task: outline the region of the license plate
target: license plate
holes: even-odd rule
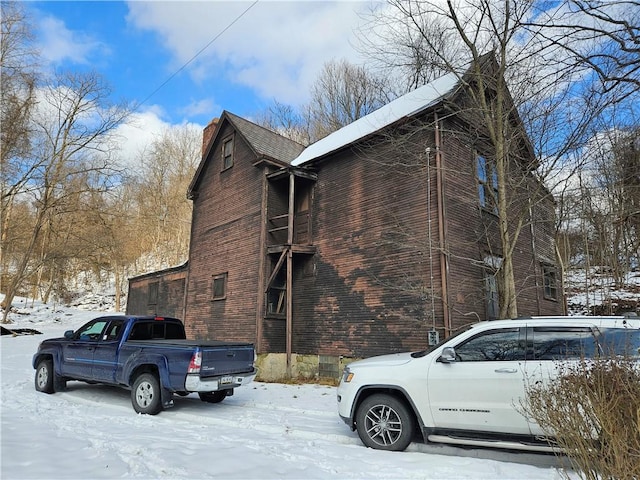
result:
[[[233,383],[233,377],[231,376],[220,377],[219,383],[222,385],[230,384]]]

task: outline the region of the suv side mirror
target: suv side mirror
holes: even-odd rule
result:
[[[441,356],[437,359],[438,362],[445,363],[455,363],[456,361],[456,356],[455,351],[453,347],[445,347],[442,352]]]
[[[68,330],[64,332],[64,338],[68,339],[72,339],[74,334],[74,331],[72,330]]]

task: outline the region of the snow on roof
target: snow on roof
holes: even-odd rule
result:
[[[298,166],[337,150],[369,135],[393,123],[402,118],[413,115],[437,103],[457,85],[459,78],[459,74],[452,72],[410,92],[385,105],[379,109],[361,118],[312,144],[290,163],[294,166]]]

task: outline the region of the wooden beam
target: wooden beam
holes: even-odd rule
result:
[[[285,259],[286,259],[287,252],[289,251],[289,248],[285,248],[282,252],[280,257],[277,263],[267,282],[264,292],[267,292],[268,290],[271,286],[275,278],[283,264]]]
[[[292,172],[289,176],[289,189],[288,212],[288,226],[287,245],[293,245],[294,227],[295,205],[295,178]]]
[[[257,353],[262,353],[262,346],[263,324],[265,312],[265,296],[261,292],[266,292],[265,283],[267,251],[266,239],[267,237],[266,229],[267,231],[268,207],[268,192],[269,184],[265,174],[262,178],[261,209],[260,246],[260,253],[258,275],[258,291],[256,310],[256,347]]]
[[[286,361],[287,377],[292,378],[292,300],[293,253],[290,248],[287,251],[287,266],[286,289]]]

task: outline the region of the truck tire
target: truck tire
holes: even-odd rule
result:
[[[142,414],[155,415],[159,413],[162,409],[161,393],[159,380],[156,375],[149,373],[143,373],[136,378],[132,386],[131,395],[132,404],[135,411]]]
[[[201,401],[209,403],[220,403],[226,398],[227,394],[227,390],[218,390],[220,391],[208,392],[199,392],[199,396]]]
[[[54,387],[54,376],[53,361],[50,359],[42,359],[37,363],[35,378],[35,389],[40,392],[51,394],[55,392]]]
[[[404,403],[391,395],[383,394],[375,394],[365,398],[356,410],[356,426],[359,437],[366,446],[376,449],[392,451],[404,451],[413,438],[414,426],[413,416]]]

